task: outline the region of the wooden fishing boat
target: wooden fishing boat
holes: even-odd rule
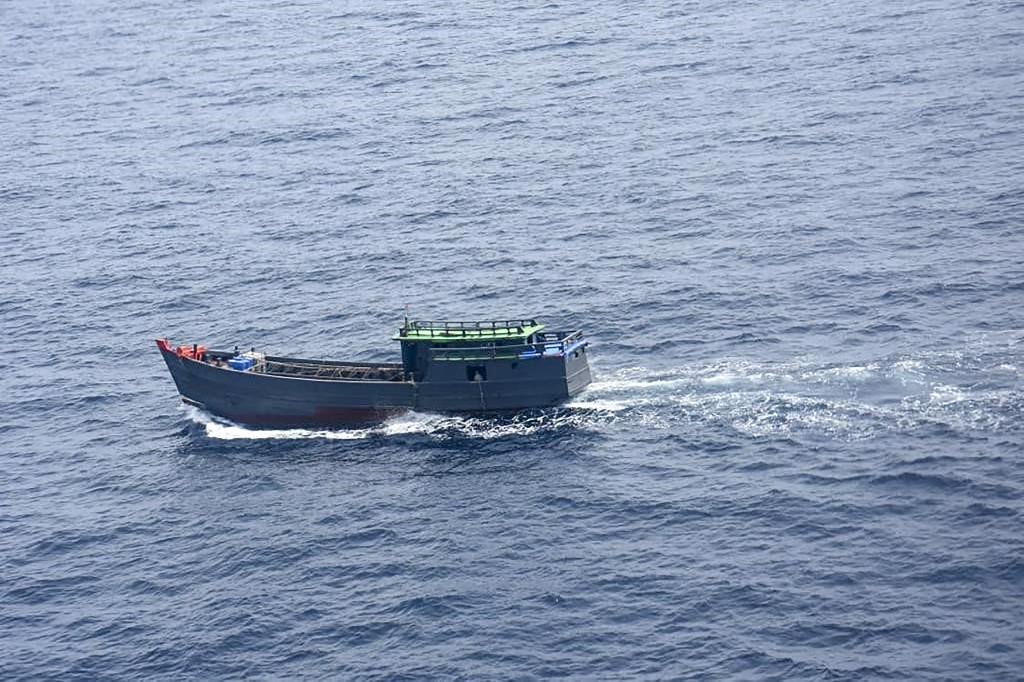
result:
[[[155,341],[184,402],[237,423],[274,427],[366,425],[412,410],[447,413],[505,413],[557,405],[582,391],[592,380],[587,357],[588,342],[580,331],[550,332],[533,318],[495,321],[405,321],[393,338],[401,343],[401,363],[377,363],[317,360],[269,355],[254,350],[213,350],[198,344],[172,345],[167,338]]]

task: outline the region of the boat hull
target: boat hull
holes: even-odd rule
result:
[[[377,423],[412,410],[431,412],[491,414],[559,405],[584,389],[591,379],[585,355],[552,356],[519,362],[495,360],[482,363],[489,377],[486,381],[468,381],[463,366],[439,364],[422,382],[324,379],[282,376],[251,371],[237,371],[178,355],[166,343],[158,343],[158,347],[184,402],[237,423],[263,427],[320,427],[361,426]]]

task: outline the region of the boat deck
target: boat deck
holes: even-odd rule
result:
[[[256,372],[278,376],[309,378],[329,380],[366,381],[404,381],[404,376],[401,364],[393,363],[356,363],[322,360],[316,360],[268,356],[263,363],[258,364],[254,369]]]

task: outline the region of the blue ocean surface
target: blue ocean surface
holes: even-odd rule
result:
[[[9,0],[0,7],[0,472],[0,679],[497,679],[1006,680],[1024,676],[1024,3],[1007,0],[584,3],[424,2]],[[468,319],[531,316],[588,333],[595,384],[564,407],[499,419],[411,413],[372,428],[330,431],[249,429],[182,406],[152,339],[338,359],[397,360],[393,335],[408,304],[412,317]]]

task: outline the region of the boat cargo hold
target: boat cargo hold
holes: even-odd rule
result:
[[[212,350],[198,344],[173,346],[165,337],[156,342],[184,402],[239,424],[281,427],[366,425],[409,411],[486,414],[511,412],[558,405],[582,391],[592,381],[587,356],[588,343],[581,331],[549,332],[533,318],[495,321],[406,321],[393,338],[401,345],[401,363],[342,362],[267,355],[258,351]]]

